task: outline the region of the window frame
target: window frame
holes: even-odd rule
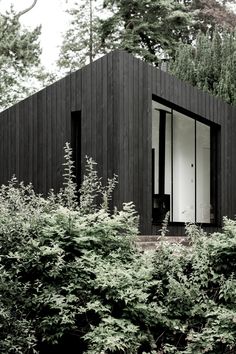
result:
[[[172,103],[162,98],[152,95],[152,101],[156,101],[155,102],[165,106],[171,111],[171,119],[172,123],[171,132],[171,189],[172,196],[170,202],[172,204],[171,209],[173,215],[173,118],[173,111],[180,113],[195,121],[195,190],[195,212],[194,210],[195,218],[195,224],[203,226],[208,226],[217,227],[221,225],[221,217],[220,206],[221,194],[219,190],[219,186],[221,185],[220,166],[220,152],[221,148],[220,129],[220,125],[194,113]],[[197,170],[196,161],[196,122],[199,122],[205,125],[210,127],[210,195],[211,205],[213,205],[214,215],[214,221],[207,223],[196,222],[197,203],[196,196],[196,168]],[[155,172],[153,166],[153,150],[152,152],[152,210],[153,212],[154,195],[154,184]],[[168,223],[172,226],[181,226],[185,225],[185,222],[171,221]],[[156,221],[152,219],[152,225],[159,225],[162,223],[160,221],[156,222]],[[163,177],[165,179],[165,171]]]

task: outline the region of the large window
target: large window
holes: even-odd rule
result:
[[[213,128],[168,107],[153,101],[152,110],[152,155],[153,177],[153,221],[158,223],[163,220],[167,211],[170,211],[170,221],[175,222],[188,222],[211,223],[215,222],[215,190],[212,177],[215,172],[215,166],[213,154],[213,149],[215,136]]]

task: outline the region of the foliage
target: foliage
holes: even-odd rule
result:
[[[58,63],[59,68],[64,69],[67,71],[72,71],[82,67],[88,63],[92,59],[97,58],[99,54],[104,53],[101,49],[100,39],[98,33],[99,17],[101,14],[101,7],[96,0],[84,0],[80,4],[76,3],[73,7],[68,10],[71,20],[70,25],[64,36],[60,52]]]
[[[210,237],[193,225],[188,225],[186,231],[191,243],[191,252],[182,246],[174,247],[170,245],[162,246],[155,256],[154,261],[153,277],[149,287],[149,301],[153,301],[156,306],[161,306],[165,315],[161,324],[155,323],[152,330],[155,335],[155,340],[160,342],[165,353],[183,353],[187,354],[202,353],[218,354],[223,353],[234,353],[236,349],[236,312],[235,271],[236,267],[235,256],[236,236],[235,232],[236,222],[225,218],[223,232],[214,234]]]
[[[186,11],[186,7],[179,3],[172,0],[144,1],[138,0],[134,1],[112,0],[105,0],[101,6],[102,1],[92,1],[94,9],[93,14],[92,28],[93,36],[93,58],[97,58],[101,54],[116,49],[124,49],[138,55],[146,60],[157,64],[163,55],[167,56],[174,51],[179,39],[184,37],[190,23],[190,17]],[[84,0],[80,6],[77,2],[74,7],[68,11],[72,17],[70,28],[65,34],[61,50],[60,58],[58,63],[60,67],[72,70],[79,68],[88,62],[89,50],[89,30],[90,24],[89,17],[90,1]]]
[[[236,101],[236,49],[236,43],[235,32],[231,33],[227,33],[225,32],[222,34],[215,32],[212,39],[209,33],[198,35],[195,46],[185,45],[181,45],[178,50],[175,58],[170,68],[173,74],[197,87],[222,98],[229,103],[235,103]]]
[[[188,31],[188,27],[191,22],[191,17],[185,10],[187,9],[182,4],[172,0],[151,1],[147,0],[128,1],[118,0],[106,0],[104,3],[104,9],[109,12],[106,18],[100,20],[100,24],[98,29],[102,47],[110,50],[119,48],[127,50],[157,65],[161,57],[172,55],[179,40],[185,36],[185,32]]]
[[[30,10],[30,8],[18,15],[13,9],[5,14],[0,14],[0,71],[1,75],[0,88],[0,110],[4,109],[40,89],[50,83],[55,79],[55,75],[49,74],[41,64],[40,59],[41,50],[39,40],[41,29],[40,27],[30,30],[22,26],[20,22],[20,15]]]
[[[18,18],[13,10],[5,15],[0,15],[0,70],[1,74],[0,91],[0,107],[3,108],[15,102],[20,96],[25,87],[23,83],[27,76],[30,76],[31,70],[39,65],[39,56],[41,52],[39,45],[40,28],[38,27],[31,31],[22,27]]]
[[[122,211],[110,211],[107,203],[116,182],[113,178],[105,188],[96,172],[94,160],[87,158],[86,174],[81,189],[81,204],[76,203],[76,189],[73,183],[73,167],[70,148],[66,145],[65,186],[57,196],[51,191],[47,199],[35,194],[31,185],[27,186],[13,178],[9,185],[0,187],[0,196],[0,350],[2,354],[16,353],[25,354],[37,353],[46,354],[64,353],[111,354],[149,354],[180,353],[189,354],[206,353],[210,354],[235,353],[236,347],[236,264],[235,260],[236,246],[236,221],[225,219],[222,233],[215,233],[210,237],[193,225],[188,225],[187,229],[191,250],[180,245],[170,245],[163,240],[155,252],[142,254],[135,248],[134,237],[137,233],[137,216],[132,203],[124,204]],[[167,215],[162,232],[166,232]]]
[[[70,343],[74,337],[79,339],[81,353],[88,346],[84,338],[85,334],[89,334],[92,325],[96,325],[117,312],[120,305],[115,295],[116,291],[115,278],[120,278],[120,285],[124,282],[126,269],[134,254],[133,235],[137,233],[137,217],[132,203],[125,204],[122,210],[111,214],[107,207],[95,207],[95,198],[99,196],[105,196],[105,203],[101,200],[102,205],[106,205],[114,182],[109,181],[107,188],[95,183],[88,187],[87,185],[98,180],[93,170],[94,164],[89,158],[87,168],[92,180],[85,179],[81,188],[82,204],[79,208],[75,202],[75,191],[72,181],[71,151],[67,145],[66,151],[65,180],[66,184],[63,190],[56,196],[52,191],[47,199],[35,194],[31,185],[27,186],[13,178],[8,186],[2,186],[0,192],[0,275],[0,325],[1,329],[0,342],[0,353],[17,353],[50,352],[55,344]],[[120,298],[125,297],[125,286],[124,290],[120,289]],[[128,294],[133,302],[138,295]],[[113,263],[120,273],[114,271]],[[109,274],[109,284],[106,278],[105,274]],[[110,272],[113,267],[113,280]],[[86,204],[86,214],[84,208]]]
[[[88,63],[90,51],[90,25],[92,28],[92,39],[93,45],[92,58],[94,59],[98,57],[103,53],[116,49],[124,49],[158,66],[161,60],[175,57],[176,50],[181,43],[186,43],[191,44],[195,39],[198,33],[213,33],[215,29],[220,32],[226,29],[233,32],[236,22],[236,15],[228,6],[231,0],[221,2],[217,0],[157,0],[153,1],[147,0],[83,0],[80,5],[77,1],[69,11],[72,20],[69,29],[65,34],[61,50],[60,58],[58,63],[60,67],[69,70],[75,70]],[[90,7],[92,3],[92,21],[90,24]]]
[[[200,30],[203,34],[209,31],[212,33],[216,30],[225,30],[232,31],[235,29],[236,19],[236,15],[232,8],[231,10],[230,4],[235,2],[232,0],[225,0],[221,1],[217,0],[184,0],[185,5],[192,14],[194,19],[193,26],[193,34]]]

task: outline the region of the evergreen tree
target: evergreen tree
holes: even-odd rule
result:
[[[235,70],[236,64],[236,34],[224,32],[224,33],[215,32],[212,39],[209,33],[205,34],[200,34],[198,35],[194,46],[182,44],[177,51],[175,59],[171,64],[170,69],[172,73],[181,79],[190,83],[202,89],[222,98],[229,103],[236,103],[236,74]]]
[[[235,70],[236,66],[236,41],[235,34],[231,34],[230,36],[225,37],[223,43],[222,47],[221,66],[221,74],[219,80],[218,89],[217,93],[225,100],[230,103],[236,103],[236,74]]]
[[[30,83],[26,81],[31,80],[33,76],[38,77],[42,74],[40,68],[39,70],[41,49],[39,43],[40,27],[30,30],[26,29],[21,25],[19,20],[20,16],[29,11],[33,6],[17,15],[13,9],[4,15],[0,13],[0,71],[1,75],[0,88],[0,108],[2,109],[14,103],[18,100],[26,96],[30,91]]]
[[[106,0],[83,0],[82,5],[75,3],[74,7],[69,11],[72,17],[70,28],[65,34],[58,66],[71,70],[81,67],[88,62],[89,56],[93,59],[97,57],[102,53],[116,49],[121,48],[133,53],[144,59],[157,65],[162,58],[173,58],[180,43],[187,43],[191,44],[195,39],[199,30],[212,36],[212,34],[216,28],[221,32],[225,29],[232,30],[236,24],[236,14],[229,9],[228,4],[234,0],[225,0],[223,1],[215,0]],[[91,34],[93,39],[93,53],[90,55]],[[93,10],[93,17],[91,26],[91,3]],[[99,4],[103,3],[103,9]]]
[[[106,0],[103,5],[111,12],[107,19],[101,21],[100,26],[100,35],[103,46],[110,49],[119,48],[125,49],[143,58],[148,61],[158,65],[159,59],[164,56],[167,57],[172,56],[180,39],[185,40],[188,29],[191,23],[191,17],[183,4],[173,0],[160,0],[156,1],[144,0]]]
[[[58,67],[66,69],[66,71],[71,71],[79,68],[92,61],[100,53],[100,40],[98,34],[99,15],[101,12],[101,7],[97,4],[96,0],[84,0],[81,5],[78,4],[67,11],[71,16],[71,22],[69,28],[65,33],[58,62]]]
[[[173,0],[160,0],[156,1],[144,0],[103,0],[103,8],[100,1],[93,1],[93,18],[92,23],[93,53],[93,58],[97,57],[102,53],[119,48],[127,50],[142,57],[146,60],[157,64],[160,56],[169,55],[174,51],[180,37],[185,37],[190,21],[190,17],[186,11],[184,5],[178,3]],[[91,21],[90,12],[91,0],[84,0],[81,6],[77,5],[68,11],[72,17],[70,28],[65,34],[59,61],[59,66],[72,70],[82,66],[88,62],[89,52]]]

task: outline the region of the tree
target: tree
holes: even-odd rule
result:
[[[33,30],[25,29],[20,23],[20,17],[33,8],[37,1],[34,1],[32,5],[27,9],[17,14],[13,9],[5,14],[0,14],[0,70],[1,74],[0,89],[0,108],[4,108],[15,102],[30,92],[30,84],[27,85],[27,80],[32,81],[32,73],[35,72],[35,78],[39,73],[38,67],[39,69],[41,51],[39,43],[40,27],[38,27]]]
[[[211,33],[215,30],[234,30],[236,23],[236,14],[227,6],[231,1],[224,1],[221,3],[217,0],[168,0],[148,1],[131,0],[127,1],[121,0],[105,0],[104,5],[108,7],[112,14],[110,17],[101,22],[101,36],[105,46],[109,38],[112,38],[112,43],[120,43],[120,46],[132,52],[136,52],[149,61],[157,62],[158,56],[164,52],[167,56],[174,57],[176,49],[179,43],[191,43],[196,38],[198,31]]]
[[[93,58],[97,57],[100,53],[104,53],[111,50],[119,48],[127,50],[158,66],[160,59],[174,57],[179,43],[192,43],[195,39],[199,31],[213,33],[217,25],[218,30],[222,31],[224,29],[231,30],[235,27],[236,21],[236,14],[233,13],[227,5],[234,0],[220,2],[217,0],[157,0],[153,1],[147,0],[103,0],[103,9],[97,10],[92,22],[93,53]],[[89,11],[91,7],[88,0],[85,0],[81,7],[77,4],[73,9],[69,11],[73,18],[70,28],[65,35],[60,57],[59,65],[68,69],[75,69],[87,63],[89,54],[89,42],[90,24]]]
[[[207,34],[200,34],[198,35],[194,46],[182,44],[177,51],[175,59],[171,64],[170,69],[172,73],[181,79],[190,83],[202,89],[222,98],[229,103],[236,103],[236,33],[223,33],[215,32],[212,37],[207,31]]]
[[[164,49],[171,52],[175,47],[180,37],[187,29],[190,19],[183,5],[173,2],[173,0],[151,1],[147,0],[143,1],[139,0],[135,1],[131,0],[111,1],[107,0],[103,2],[103,8],[98,4],[93,10],[94,15],[92,21],[92,37],[93,49],[92,58],[98,57],[101,54],[114,49],[121,48],[137,54],[145,59],[157,64],[158,60],[158,55],[162,54]],[[90,20],[91,6],[91,1],[85,0],[81,6],[77,6],[68,11],[73,18],[69,29],[65,34],[58,66],[74,70],[88,62],[89,52],[89,48],[91,41],[91,24]]]
[[[158,65],[159,60],[163,55],[167,56],[172,56],[180,39],[185,40],[186,32],[188,32],[188,27],[191,23],[191,17],[183,4],[172,0],[160,0],[156,1],[142,0],[105,0],[104,7],[109,10],[110,14],[106,19],[100,21],[100,33],[102,44],[105,48],[114,49],[118,47],[138,55],[148,61]]]
[[[194,30],[195,32],[199,30],[205,33],[210,30],[211,33],[217,29],[226,30],[234,30],[236,23],[236,14],[230,9],[229,4],[234,2],[234,0],[225,0],[221,1],[217,0],[186,0],[185,4],[193,14],[195,19]]]
[[[77,5],[69,10],[68,11],[72,19],[69,29],[65,33],[58,62],[58,66],[67,70],[70,71],[77,69],[94,60],[100,52],[100,42],[98,32],[99,14],[101,13],[101,9],[95,0],[84,0],[81,5]]]

